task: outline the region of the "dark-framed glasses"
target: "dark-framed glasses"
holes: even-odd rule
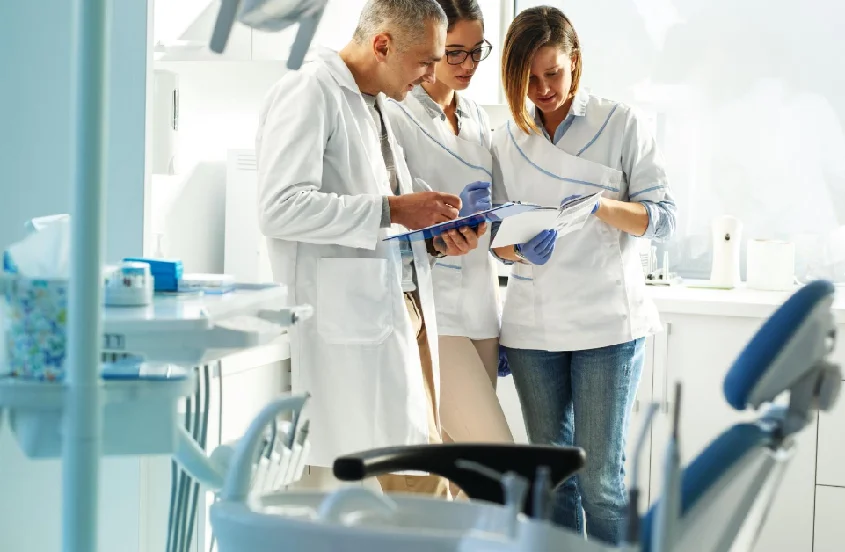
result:
[[[487,40],[484,40],[482,44],[471,51],[461,50],[446,50],[446,59],[448,64],[453,65],[461,65],[471,55],[473,62],[478,63],[484,60],[491,54],[493,47]]]

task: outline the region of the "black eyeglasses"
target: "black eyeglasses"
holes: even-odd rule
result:
[[[463,64],[467,57],[472,56],[473,62],[478,63],[482,61],[488,57],[492,51],[492,45],[486,40],[484,40],[483,44],[471,51],[461,50],[450,50],[446,52],[446,59],[448,64],[453,65],[459,65]]]

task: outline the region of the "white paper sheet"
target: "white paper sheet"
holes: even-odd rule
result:
[[[544,230],[553,229],[557,230],[559,238],[582,228],[591,214],[600,193],[589,196],[585,196],[567,204],[558,209],[547,207],[539,207],[532,211],[515,215],[503,220],[490,247],[502,247],[521,243],[525,243]]]
[[[495,248],[526,242],[544,230],[556,228],[559,211],[553,208],[537,208],[535,210],[515,215],[503,220],[491,246]]]

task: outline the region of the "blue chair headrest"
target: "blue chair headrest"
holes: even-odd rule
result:
[[[774,363],[784,349],[819,305],[834,294],[835,288],[831,282],[819,280],[811,282],[794,293],[763,325],[747,345],[732,366],[724,381],[724,392],[727,402],[736,410],[744,410],[749,403],[749,397],[755,387]]]
[[[735,425],[718,437],[684,469],[681,480],[681,516],[685,515],[712,487],[717,482],[751,450],[762,446],[771,440],[771,431],[760,425],[748,423]],[[644,517],[641,524],[641,552],[651,552],[651,534],[658,503],[656,502]]]

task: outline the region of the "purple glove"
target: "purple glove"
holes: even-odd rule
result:
[[[517,255],[522,257],[529,262],[535,265],[544,265],[550,258],[554,250],[557,237],[557,230],[544,230],[526,243],[516,245],[515,248]]]
[[[470,215],[480,211],[487,210],[492,208],[491,188],[491,183],[478,181],[467,185],[460,194],[462,205],[459,215],[461,217]]]
[[[570,202],[578,199],[585,196],[577,195],[572,195],[567,197],[561,201],[561,206],[563,206]],[[597,198],[596,202],[592,209],[591,214],[595,214],[600,206],[600,199]]]

